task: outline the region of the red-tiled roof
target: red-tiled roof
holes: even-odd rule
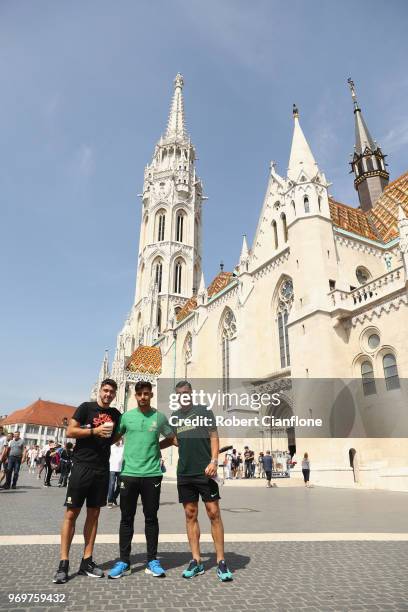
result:
[[[377,201],[373,209],[366,213],[370,220],[376,227],[380,233],[384,242],[388,242],[398,236],[398,208],[400,204],[407,215],[408,213],[408,171],[386,187],[383,194]]]
[[[207,290],[208,297],[210,298],[214,296],[223,289],[228,286],[231,281],[233,277],[232,272],[226,272],[222,271],[216,276],[209,286]],[[195,295],[186,302],[182,308],[176,316],[177,323],[181,321],[188,316],[188,314],[197,308],[197,299]]]
[[[148,373],[157,375],[161,373],[162,360],[160,347],[143,346],[139,346],[132,354],[127,363],[126,369],[133,372]]]
[[[71,419],[76,407],[40,399],[27,407],[13,412],[0,422],[2,425],[13,424],[30,424],[57,427],[61,427],[64,418]]]
[[[333,223],[337,226],[343,229],[374,240],[378,240],[378,237],[371,227],[367,218],[361,209],[357,209],[347,205],[337,202],[333,198],[329,198],[329,203],[330,213]]]
[[[329,204],[331,217],[334,225],[354,233],[379,242],[386,243],[398,236],[398,205],[402,206],[406,214],[408,214],[408,171],[387,186],[381,196],[370,210],[366,212],[338,202],[329,197]]]

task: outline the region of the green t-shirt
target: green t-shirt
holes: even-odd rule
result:
[[[166,416],[162,413],[152,408],[147,413],[143,413],[139,408],[135,408],[128,411],[121,415],[118,432],[125,435],[124,452],[121,475],[126,476],[144,477],[149,476],[158,476],[163,475],[160,466],[160,452],[159,443],[160,435],[166,437],[173,434],[173,430],[170,426]]]
[[[211,452],[210,431],[216,430],[216,423],[214,413],[205,406],[197,405],[185,409],[181,408],[171,414],[171,421],[174,433],[177,435],[179,456],[177,471],[177,475],[186,476],[204,475],[205,469],[211,461]],[[191,419],[193,424],[186,424],[184,419]],[[193,419],[198,417],[199,422],[195,423]]]

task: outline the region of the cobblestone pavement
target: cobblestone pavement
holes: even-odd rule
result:
[[[72,579],[65,585],[52,585],[52,579],[58,560],[58,545],[41,544],[0,546],[0,610],[23,611],[65,610],[73,612],[139,610],[228,612],[255,611],[323,611],[408,610],[408,541],[342,541],[342,534],[338,541],[293,542],[227,542],[226,557],[234,573],[234,582],[222,584],[215,577],[215,560],[211,543],[202,543],[206,574],[189,581],[182,579],[181,572],[190,560],[187,544],[162,542],[158,550],[168,576],[160,581],[144,574],[144,544],[133,544],[133,575],[115,581],[75,576],[83,546],[73,544],[71,558]],[[319,488],[308,490],[302,488],[252,489],[225,486],[222,490],[222,505],[226,533],[341,533],[407,533],[408,495],[401,493],[339,490]],[[0,535],[37,535],[58,533],[63,511],[62,505],[64,492],[58,488],[46,489],[33,476],[23,473],[17,491],[0,491]],[[163,487],[160,517],[161,533],[184,534],[183,515],[178,503],[174,483],[166,483]],[[61,594],[65,596],[64,603],[9,603],[9,593]],[[116,558],[118,544],[97,543],[94,559],[107,570]],[[101,514],[99,533],[116,535],[121,511],[104,509]],[[209,533],[208,521],[202,515],[202,533]],[[136,533],[143,533],[142,517],[136,520]],[[81,531],[81,521],[77,533]]]
[[[77,612],[108,610],[190,611],[222,612],[279,610],[284,611],[389,611],[408,610],[407,596],[408,590],[408,547],[407,543],[341,542],[293,543],[236,544],[227,546],[227,559],[234,572],[234,582],[221,584],[215,576],[214,561],[210,544],[202,545],[206,574],[186,581],[179,575],[190,558],[184,544],[163,544],[160,548],[161,561],[168,571],[166,579],[156,579],[143,573],[144,554],[140,553],[141,547],[134,547],[136,554],[132,557],[133,575],[118,580],[94,579],[73,575],[67,585],[52,585],[51,580],[58,552],[55,546],[33,546],[3,547],[0,564],[1,570],[0,610],[63,610]],[[66,594],[66,603],[37,605],[9,604],[8,593]],[[109,567],[116,554],[116,545],[98,545],[96,559],[105,568]],[[71,561],[72,571],[77,570],[82,548],[74,545]]]

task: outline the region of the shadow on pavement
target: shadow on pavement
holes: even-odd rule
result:
[[[176,568],[185,568],[191,560],[191,551],[181,552],[159,552],[158,557],[164,569],[168,570]],[[232,571],[242,569],[246,567],[250,561],[250,557],[232,552],[227,552],[226,557],[227,563]],[[146,553],[138,553],[131,556],[130,560],[132,568],[132,574],[144,571],[146,566]],[[202,559],[206,570],[216,567],[216,557],[215,553],[202,553]],[[114,560],[99,564],[99,567],[105,571],[109,570],[117,559],[112,559]],[[137,567],[134,567],[136,563]]]

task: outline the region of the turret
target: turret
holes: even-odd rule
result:
[[[350,164],[355,176],[354,185],[358,193],[361,209],[364,211],[370,210],[383,192],[389,181],[389,174],[386,169],[385,156],[382,152],[380,146],[373,140],[366,124],[360,107],[357,100],[356,92],[354,83],[350,77],[348,81],[351,92],[353,102],[355,121],[355,141],[354,152]]]

